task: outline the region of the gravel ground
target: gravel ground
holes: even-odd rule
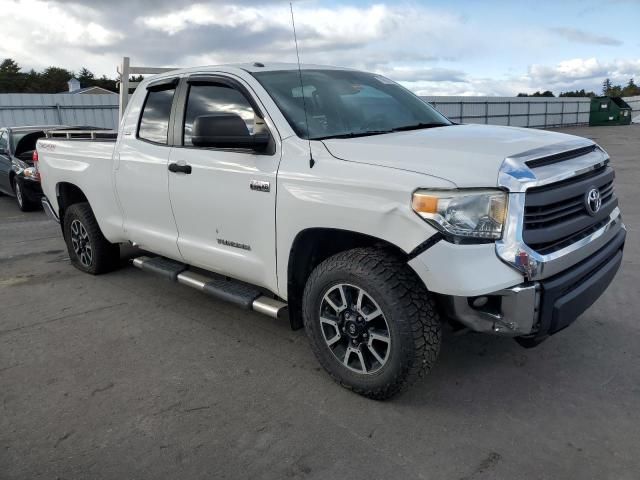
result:
[[[640,124],[627,127],[574,128],[562,130],[595,139],[609,151],[617,171],[617,190],[629,233],[623,267],[606,294],[574,325],[531,351],[523,349],[511,340],[471,334],[459,336],[446,332],[439,362],[432,374],[405,394],[387,403],[369,401],[340,388],[317,365],[302,331],[292,332],[287,323],[248,313],[127,266],[100,278],[82,274],[70,266],[57,225],[47,221],[42,212],[20,213],[11,198],[0,197],[0,479],[256,478],[441,479],[637,479],[640,471],[640,354],[640,294],[640,251],[637,234],[640,224]]]

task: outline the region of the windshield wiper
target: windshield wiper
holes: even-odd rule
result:
[[[376,135],[385,134],[404,131],[448,126],[450,124],[442,123],[437,123],[421,123],[410,125],[402,126],[387,130],[373,130],[361,132],[350,132],[346,133],[314,138],[313,140],[340,139],[344,139],[353,138]]]
[[[313,140],[339,139],[355,138],[382,134],[391,133],[394,131],[392,130],[371,130],[373,131],[357,132],[350,132],[342,134],[331,135],[327,136],[313,138]]]
[[[443,126],[447,126],[450,124],[442,123],[437,123],[420,123],[398,127],[392,129],[393,132],[398,132],[405,131],[422,129],[439,127]]]

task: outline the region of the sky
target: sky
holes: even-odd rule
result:
[[[614,84],[626,84],[631,76],[640,84],[640,0],[528,0],[494,1],[464,0],[395,2],[350,0],[298,0],[293,5],[302,62],[352,67],[383,74],[422,95],[475,95],[508,96],[540,90],[564,91],[582,88],[599,92],[604,78],[611,78]],[[0,58],[14,58],[24,70],[57,66],[77,71],[83,66],[97,74],[116,78],[116,67],[126,55],[134,66],[180,67],[243,62],[296,62],[289,3],[272,0],[261,1],[117,0],[0,0]]]

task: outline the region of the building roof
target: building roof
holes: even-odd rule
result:
[[[116,94],[116,93],[112,91],[99,86],[89,86],[91,87],[81,88],[68,93],[75,94],[90,94],[101,93]]]

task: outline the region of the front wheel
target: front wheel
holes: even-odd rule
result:
[[[14,178],[14,182],[13,186],[16,199],[18,206],[22,212],[26,212],[34,210],[36,207],[36,205],[28,199],[25,195],[22,183],[19,178]]]
[[[401,260],[381,250],[360,248],[337,254],[321,263],[312,273],[306,285],[303,300],[303,312],[306,331],[310,339],[313,351],[321,364],[338,383],[364,396],[380,400],[389,398],[405,389],[420,377],[429,372],[438,357],[441,339],[441,323],[431,296],[412,270]]]
[[[95,275],[107,272],[116,268],[119,263],[119,245],[111,243],[105,238],[100,229],[88,203],[78,203],[70,206],[65,212],[63,229],[68,251],[72,264],[81,271]]]

